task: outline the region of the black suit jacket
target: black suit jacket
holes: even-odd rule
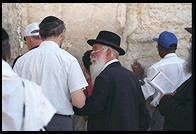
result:
[[[163,96],[160,101],[159,106],[159,110],[160,112],[165,118],[163,130],[166,131],[193,131],[194,129],[194,90],[192,82],[192,77],[191,77],[183,83],[178,89],[177,87],[177,91],[174,96],[168,95]]]
[[[95,82],[92,95],[88,98],[86,100],[85,106],[81,109],[74,108],[75,113],[79,115],[89,115],[88,121],[88,125],[87,130],[90,131],[105,131],[109,130],[116,131],[130,131],[147,130],[149,126],[150,116],[149,112],[146,106],[145,100],[139,83],[135,75],[129,70],[121,66],[120,62],[114,62],[106,67],[100,74],[96,79]]]

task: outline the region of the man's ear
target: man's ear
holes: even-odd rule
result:
[[[111,48],[108,48],[106,51],[106,57],[107,59],[111,58],[112,54],[112,52]]]
[[[62,32],[59,36],[61,37],[59,38],[64,38],[66,36],[64,34],[66,33]]]

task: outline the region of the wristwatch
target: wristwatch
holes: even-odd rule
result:
[[[139,81],[140,85],[144,85],[145,83],[143,80],[139,79]]]

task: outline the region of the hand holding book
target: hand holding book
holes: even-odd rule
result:
[[[150,82],[149,80],[149,84],[153,86],[153,87],[159,91],[164,94],[169,93],[173,93],[176,89],[176,88],[173,84],[171,80],[163,73],[162,72],[158,72]]]

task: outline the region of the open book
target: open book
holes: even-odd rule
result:
[[[171,80],[163,73],[162,72],[158,72],[152,79],[149,83],[151,85],[158,90],[164,94],[169,93],[173,93],[176,89],[176,88],[173,84]]]

